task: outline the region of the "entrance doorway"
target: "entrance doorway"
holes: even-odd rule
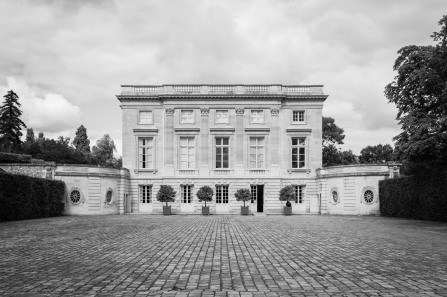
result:
[[[261,214],[264,210],[264,185],[256,185],[254,186],[256,189],[256,196],[257,208],[257,212],[261,212]]]

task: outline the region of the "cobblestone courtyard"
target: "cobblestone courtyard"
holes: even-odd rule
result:
[[[447,223],[441,223],[374,217],[307,216],[209,216],[173,216],[126,215],[112,216],[63,217],[0,223],[0,296],[146,296],[402,296],[447,296]]]

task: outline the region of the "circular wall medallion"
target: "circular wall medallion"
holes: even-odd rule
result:
[[[107,189],[105,200],[106,203],[111,204],[113,201],[113,190],[109,189],[108,191]]]
[[[79,190],[75,189],[76,190],[72,190],[70,194],[70,202],[73,204],[79,204],[81,201],[81,194]]]
[[[363,196],[365,203],[369,204],[373,203],[374,199],[374,195],[373,191],[369,190],[366,190],[364,193],[364,198]]]

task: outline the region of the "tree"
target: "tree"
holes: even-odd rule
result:
[[[243,201],[245,208],[245,202],[251,200],[250,190],[248,189],[238,189],[235,194],[236,200],[239,201]]]
[[[281,188],[279,197],[280,201],[294,201],[296,197],[295,190],[293,186],[289,185],[282,188]]]
[[[166,206],[168,206],[167,202],[173,202],[175,201],[176,191],[173,190],[172,186],[168,185],[161,185],[156,197],[159,202],[166,203]]]
[[[360,153],[359,160],[361,164],[383,163],[394,160],[394,151],[390,144],[381,145],[383,144],[379,144],[375,146],[368,146],[362,149]]]
[[[357,163],[356,157],[351,150],[347,151],[343,151],[336,146],[343,144],[343,140],[345,137],[344,133],[344,129],[337,126],[334,119],[330,117],[323,117],[323,124],[322,128],[323,132],[323,147],[322,151],[323,159],[323,166],[326,167],[328,166],[345,165]]]
[[[9,151],[15,150],[19,147],[22,142],[20,138],[22,135],[21,129],[27,127],[24,123],[20,118],[22,112],[19,107],[22,105],[18,101],[19,97],[13,90],[9,90],[7,94],[3,96],[5,98],[2,106],[0,106],[0,147]]]
[[[116,167],[118,163],[118,160],[114,158],[113,154],[116,149],[114,142],[107,133],[102,138],[97,141],[96,146],[93,146],[92,153],[93,157],[97,162],[99,165]]]
[[[34,132],[32,128],[28,128],[27,131],[25,142],[30,143],[34,143],[36,139],[35,138]]]
[[[73,144],[76,150],[86,154],[88,154],[91,152],[90,147],[90,141],[88,138],[87,133],[87,129],[82,125],[76,130],[76,135],[73,141]]]
[[[205,208],[206,206],[206,202],[210,202],[212,201],[212,197],[214,194],[213,190],[211,187],[207,186],[202,186],[198,191],[196,195],[198,198],[200,202],[205,201]]]
[[[396,142],[396,154],[399,158],[418,163],[426,163],[441,167],[447,165],[447,14],[438,22],[442,29],[438,32],[434,32],[431,36],[437,44],[433,46],[418,46],[414,45],[406,46],[400,49],[393,68],[397,73],[396,79],[385,87],[385,95],[390,102],[395,103],[398,109],[397,119],[402,128],[403,132],[393,138]]]

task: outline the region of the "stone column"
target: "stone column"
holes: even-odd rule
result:
[[[209,175],[209,166],[210,162],[209,149],[209,112],[210,108],[200,108],[201,113],[200,132],[200,151],[199,155],[200,161],[199,159],[200,168],[199,166],[200,175]]]
[[[236,118],[235,137],[234,150],[236,155],[234,167],[235,173],[237,175],[243,175],[244,173],[243,153],[244,145],[243,139],[244,133],[244,112],[245,112],[244,108],[237,108],[235,109],[236,113]]]
[[[166,112],[165,117],[165,129],[164,133],[165,139],[165,149],[164,147],[165,154],[164,171],[164,175],[168,175],[174,176],[174,146],[173,148],[174,142],[174,114],[175,108],[166,108],[165,111]]]
[[[271,162],[270,167],[272,175],[279,175],[280,154],[285,149],[280,147],[280,130],[279,119],[280,107],[278,106],[270,108],[271,114],[271,131],[270,142]]]

